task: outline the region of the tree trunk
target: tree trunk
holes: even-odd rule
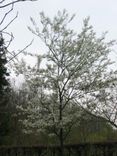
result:
[[[61,126],[60,129],[59,139],[60,143],[60,156],[63,156],[63,133],[62,120],[62,114],[63,116],[62,111],[62,100],[60,100],[60,117],[59,115],[60,123],[61,125],[59,126]],[[60,99],[61,99],[61,98],[60,97]]]
[[[60,141],[60,156],[63,156],[63,128],[61,128],[60,131],[60,139],[59,137]]]

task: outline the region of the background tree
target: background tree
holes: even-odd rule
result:
[[[90,115],[88,114],[84,111],[82,114],[82,115],[79,120],[80,120],[80,121],[79,125],[74,128],[73,128],[72,132],[71,132],[69,137],[67,139],[67,143],[77,144],[77,143],[81,142],[85,143],[88,142],[92,143],[93,142],[102,142],[106,141],[106,142],[110,141],[114,141],[117,140],[116,134],[116,130],[114,130],[112,126],[107,122],[104,120],[102,120],[102,119],[95,116]]]
[[[4,135],[6,135],[9,126],[8,125],[8,121],[9,123],[8,118],[9,114],[6,112],[8,105],[8,97],[6,96],[8,92],[10,84],[9,85],[8,76],[9,75],[6,67],[7,66],[5,66],[7,62],[6,55],[6,48],[4,44],[4,40],[1,35],[0,40],[0,143],[2,143],[2,139]]]
[[[13,10],[14,9],[14,5],[19,2],[33,1],[35,0],[14,0],[10,1],[6,0],[0,0],[0,11],[1,15],[0,24],[0,144],[5,144],[5,138],[11,131],[11,127],[13,128],[11,125],[11,119],[13,114],[12,113],[13,104],[11,104],[9,100],[11,99],[9,97],[11,93],[10,84],[8,78],[9,73],[8,72],[8,66],[5,65],[9,62],[8,57],[10,53],[10,57],[14,59],[19,54],[12,53],[8,51],[8,47],[9,47],[13,39],[13,34],[8,32],[7,31],[8,26],[17,18],[18,14],[18,12],[15,17],[14,17],[8,21],[6,20],[9,15]],[[30,44],[29,45],[24,48],[24,49],[28,47]],[[20,52],[22,52],[21,50]],[[6,141],[7,143],[7,140]]]
[[[41,64],[39,58],[38,68],[28,68],[31,72],[30,77],[27,71],[25,76],[28,87],[30,91],[33,91],[33,95],[27,105],[27,108],[20,107],[20,109],[27,113],[27,117],[25,121],[24,119],[25,130],[30,132],[35,129],[43,131],[48,130],[53,134],[58,137],[61,149],[61,155],[63,155],[63,144],[66,138],[74,126],[79,123],[79,117],[82,113],[81,106],[85,109],[87,105],[86,100],[87,97],[91,97],[92,102],[93,100],[93,93],[97,92],[108,83],[113,80],[113,78],[109,79],[109,77],[104,77],[105,74],[110,74],[107,69],[111,62],[108,56],[111,51],[111,47],[114,43],[113,41],[107,42],[105,40],[105,34],[98,38],[93,30],[92,26],[88,25],[89,18],[85,19],[83,23],[83,28],[79,34],[74,31],[68,27],[69,23],[74,19],[74,15],[70,18],[68,14],[65,10],[62,12],[58,12],[57,16],[52,20],[44,15],[44,13],[40,13],[42,27],[42,31],[38,28],[36,23],[31,17],[32,24],[34,25],[34,29],[30,28],[29,29],[44,42],[48,50],[45,54],[39,57],[46,62],[43,68]],[[93,107],[92,103],[90,102],[88,107]],[[33,88],[37,90],[34,93]]]
[[[6,49],[4,44],[4,40],[1,35],[0,40],[0,95],[4,94],[7,89],[7,88],[9,84],[9,83],[6,77],[7,76],[9,75],[6,67],[5,66],[7,62],[6,55]]]

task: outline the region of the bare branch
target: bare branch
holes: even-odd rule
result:
[[[1,34],[1,36],[4,34],[8,36],[10,39],[7,41],[5,41],[6,52],[13,56],[15,56],[11,53],[13,52],[10,52],[7,50],[14,38],[13,34],[11,33],[10,33],[3,31]]]
[[[14,4],[13,3],[11,9],[7,12],[5,14],[0,23],[1,26],[2,24],[9,13],[13,11]]]
[[[18,11],[16,15],[5,27],[1,30],[1,32],[5,30],[6,28],[7,30],[7,28],[18,16]]]
[[[0,4],[4,2],[6,0],[2,0],[0,3]]]
[[[17,1],[13,1],[6,4],[0,6],[0,8],[4,8],[14,4],[19,2],[32,1],[38,1],[36,0],[15,0]],[[2,3],[6,0],[2,0],[0,3]]]
[[[11,32],[10,36],[10,40],[9,40],[7,45],[6,48],[8,48],[13,40],[14,38],[13,34]]]
[[[33,39],[25,48],[21,50],[10,59],[9,59],[7,63],[8,63],[18,56],[18,55],[28,48],[28,47],[32,45],[33,41]]]

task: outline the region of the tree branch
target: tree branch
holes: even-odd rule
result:
[[[33,39],[27,46],[16,54],[10,59],[9,59],[7,63],[9,63],[11,61],[21,53],[25,50],[30,46],[32,45],[33,41]]]
[[[13,3],[11,9],[7,12],[5,14],[0,23],[1,26],[2,24],[9,13],[13,11],[14,4],[13,6]]]
[[[18,16],[18,11],[16,15],[5,27],[1,30],[0,29],[1,32],[5,30],[6,28],[7,30],[7,28]]]
[[[36,0],[15,0],[17,1],[13,1],[6,4],[0,6],[0,9],[3,8],[7,7],[14,4],[19,2],[32,1],[38,1]],[[2,4],[5,0],[2,0],[0,3]]]

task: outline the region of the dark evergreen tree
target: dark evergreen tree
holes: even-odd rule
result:
[[[6,77],[7,76],[9,75],[7,71],[7,68],[5,66],[7,62],[6,55],[6,49],[4,44],[4,40],[1,36],[0,41],[0,96],[2,96],[7,89],[9,85],[9,83]]]
[[[9,118],[10,120],[9,115],[10,115],[8,111],[8,92],[10,87],[9,86],[9,82],[7,77],[9,74],[7,70],[6,63],[7,63],[6,52],[6,48],[5,46],[3,37],[0,37],[0,144],[3,144],[3,141],[9,130]]]

